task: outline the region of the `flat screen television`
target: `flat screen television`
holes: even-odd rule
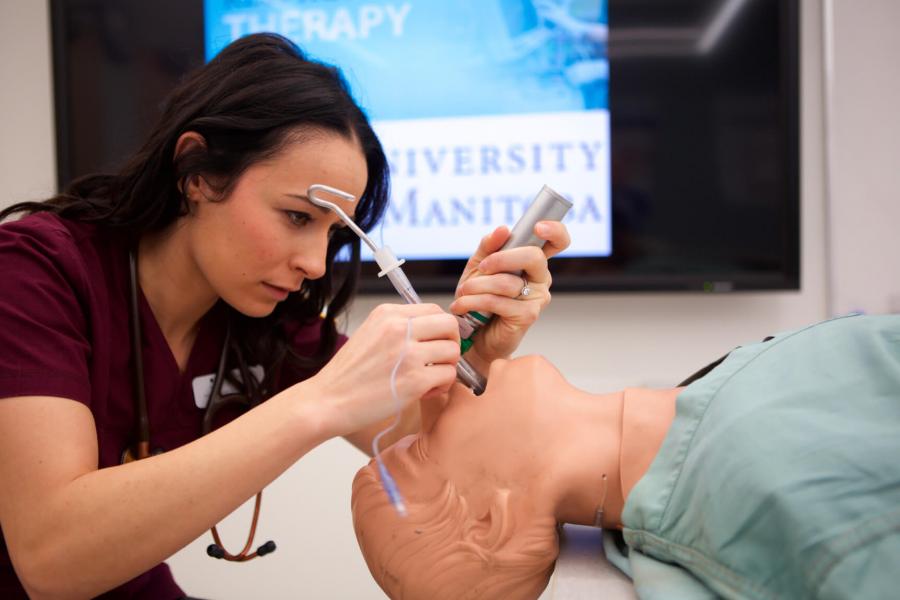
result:
[[[188,70],[203,63],[236,37],[255,31],[274,31],[290,37],[313,58],[339,66],[383,142],[392,171],[392,201],[383,223],[369,235],[407,261],[404,269],[418,292],[452,292],[467,257],[493,225],[512,224],[544,183],[574,202],[566,222],[572,234],[572,246],[553,261],[554,290],[688,290],[715,292],[799,289],[799,0],[459,0],[454,2],[341,0],[51,0],[59,186],[84,173],[113,170],[138,145],[159,114],[161,100]],[[361,291],[390,291],[371,261],[364,264]]]

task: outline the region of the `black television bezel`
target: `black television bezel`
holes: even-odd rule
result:
[[[746,291],[762,291],[799,290],[801,283],[800,260],[801,233],[800,226],[800,160],[800,0],[779,0],[781,49],[779,114],[784,121],[780,141],[784,150],[784,165],[783,190],[785,200],[783,224],[790,238],[785,241],[784,267],[780,272],[763,274],[742,272],[661,274],[614,272],[593,273],[582,271],[575,275],[570,273],[589,261],[604,261],[599,258],[553,258],[562,274],[554,274],[554,291],[588,292],[675,292],[680,291],[714,293]],[[66,39],[66,0],[51,0],[50,9],[56,139],[57,177],[60,190],[72,179],[70,108],[67,95],[59,91],[67,89],[68,58],[61,40]],[[446,259],[438,261],[409,261],[403,268],[419,293],[452,293],[466,261]],[[377,277],[377,264],[363,262],[358,291],[371,294],[392,293],[392,288],[386,279]],[[616,61],[610,58],[610,81],[615,81]],[[615,27],[611,6],[611,29]],[[613,122],[611,136],[615,136],[615,126]],[[198,1],[202,15],[202,0]]]

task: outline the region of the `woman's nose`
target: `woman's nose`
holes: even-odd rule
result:
[[[291,258],[290,266],[294,270],[302,271],[307,279],[318,279],[325,275],[326,271],[326,258],[327,254],[329,237],[326,232],[324,235],[317,235],[314,242],[300,245],[295,251]]]

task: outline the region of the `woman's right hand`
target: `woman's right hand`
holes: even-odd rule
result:
[[[376,307],[347,342],[318,374],[305,383],[313,384],[312,392],[326,405],[326,422],[335,435],[347,435],[388,417],[429,393],[448,390],[455,380],[457,363],[460,357],[460,343],[457,320],[435,304],[394,305],[384,304]],[[405,347],[405,353],[396,374],[396,389],[400,404],[393,396],[390,383],[392,373]]]

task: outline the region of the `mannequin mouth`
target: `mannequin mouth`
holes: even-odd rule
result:
[[[464,384],[458,381],[454,382],[449,391],[446,406],[449,407],[455,402],[469,402],[476,398],[477,398],[472,390]]]
[[[450,393],[451,398],[458,395],[470,396],[474,396],[474,392],[466,385],[457,380],[453,384],[450,389],[449,395]]]

